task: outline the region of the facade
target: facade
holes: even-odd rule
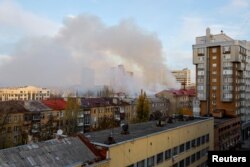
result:
[[[215,151],[219,151],[235,149],[240,146],[240,118],[238,117],[234,118],[215,118],[214,121],[214,149]]]
[[[168,99],[170,103],[170,107],[169,112],[170,115],[175,114],[179,114],[181,113],[187,115],[192,115],[193,105],[193,101],[195,97],[195,90],[193,89],[187,90],[181,89],[179,90],[164,90],[156,94],[156,97],[159,97]]]
[[[41,100],[48,99],[50,96],[50,90],[46,88],[40,88],[32,86],[23,86],[25,87],[9,88],[0,88],[0,101],[20,100]]]
[[[156,113],[157,115],[157,112],[160,112],[162,116],[167,116],[169,113],[170,108],[170,104],[169,100],[165,98],[149,97],[148,96],[149,106],[149,112],[150,116],[153,116],[153,118]]]
[[[27,135],[23,135],[25,134],[25,129],[23,128],[24,120],[24,119],[23,115],[28,112],[20,102],[14,101],[7,101],[3,102],[0,102],[0,149],[5,148],[16,146],[22,144],[27,143]]]
[[[196,42],[193,46],[193,62],[196,66],[196,76],[197,96],[201,102],[201,115],[212,115],[216,117],[224,117],[222,116],[235,117],[240,116],[242,123],[242,135],[243,139],[248,137],[250,129],[250,65],[250,42],[246,41],[234,40],[222,32],[219,34],[214,35],[210,33],[210,29],[207,28],[205,36],[197,37]]]
[[[213,150],[214,145],[213,140],[214,140],[213,131],[214,122],[213,118],[195,118],[192,120],[187,120],[185,117],[186,121],[177,121],[177,120],[170,124],[168,123],[160,127],[158,127],[154,121],[137,124],[132,124],[128,126],[127,133],[121,133],[125,128],[115,128],[111,130],[106,130],[95,132],[86,133],[85,135],[91,142],[95,146],[104,153],[109,161],[109,166],[112,167],[122,166],[126,167],[149,166],[165,167],[168,166],[177,166],[181,167],[188,166],[206,166],[207,156],[207,150]]]
[[[187,68],[182,69],[184,70],[176,70],[172,71],[172,73],[175,77],[177,82],[181,84],[185,83],[186,86],[189,87],[191,86],[191,79],[190,75],[191,71]]]

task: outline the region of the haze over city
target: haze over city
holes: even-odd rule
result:
[[[146,85],[163,85],[167,88],[179,87],[169,71],[188,67],[192,72],[192,79],[194,83],[194,67],[192,63],[192,46],[195,37],[203,34],[205,29],[208,25],[216,34],[222,30],[234,38],[243,38],[247,40],[250,34],[248,27],[249,23],[249,0],[237,0],[214,2],[203,2],[191,0],[185,1],[160,1],[156,3],[152,1],[103,1],[94,0],[86,1],[63,2],[59,1],[43,1],[39,2],[27,1],[1,0],[0,5],[0,64],[1,86],[37,85],[44,86],[62,86],[83,85],[87,87],[92,84],[99,85],[107,84],[111,77],[109,72],[110,68],[123,64],[126,70],[133,72],[135,81],[129,83],[138,90]],[[88,82],[83,80],[94,80]]]

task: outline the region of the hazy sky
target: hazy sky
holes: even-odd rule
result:
[[[37,45],[43,44],[46,45],[51,42],[51,46],[57,45],[55,41],[61,39],[58,35],[62,34],[64,41],[62,45],[56,46],[57,50],[63,50],[67,35],[64,30],[72,26],[69,20],[75,18],[79,19],[78,15],[89,17],[85,21],[92,17],[97,20],[94,24],[95,30],[99,25],[103,32],[113,34],[113,30],[120,27],[124,28],[127,33],[129,32],[129,27],[135,28],[141,38],[151,41],[144,45],[148,46],[152,41],[156,43],[152,49],[159,48],[161,53],[159,61],[164,61],[168,69],[181,69],[187,67],[194,70],[192,62],[192,44],[194,44],[195,37],[204,35],[206,27],[210,27],[212,33],[216,34],[222,30],[228,35],[235,39],[250,40],[250,0],[220,0],[216,1],[206,0],[125,0],[45,0],[38,1],[32,0],[0,0],[0,74],[5,72],[4,69],[20,65],[12,59],[21,59],[17,52],[27,53],[24,48],[28,48],[37,41]],[[112,44],[109,44],[113,46],[107,46],[101,43],[96,46],[90,46],[97,50],[114,51],[108,54],[118,54],[117,47]],[[67,51],[62,53],[66,55],[69,50],[71,55],[80,49],[71,50],[66,48]],[[29,61],[32,54],[18,61]],[[53,38],[52,43],[51,39],[33,40],[34,36],[36,38]],[[67,66],[68,61],[64,59],[62,64]],[[55,60],[60,64],[60,57]],[[35,53],[43,54],[36,49]],[[95,41],[93,35],[91,35],[91,40]],[[7,75],[14,71],[6,71]],[[132,62],[136,64],[137,59]],[[50,49],[47,45],[44,48]],[[126,60],[127,62],[131,60],[131,58]],[[116,58],[117,62],[121,60]],[[84,53],[87,52],[85,47]],[[24,62],[22,65],[27,66]],[[126,38],[124,42],[128,42]],[[143,43],[140,47],[144,47]],[[91,27],[87,30],[90,31]]]

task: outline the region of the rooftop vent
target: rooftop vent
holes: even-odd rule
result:
[[[162,119],[158,119],[156,123],[157,128],[158,127],[163,127],[166,123],[164,122],[166,121]]]
[[[116,143],[116,142],[112,134],[112,132],[111,132],[107,139],[104,143],[110,145]]]
[[[126,123],[125,123],[121,125],[122,129],[121,134],[125,134],[123,135],[129,134],[129,125]]]

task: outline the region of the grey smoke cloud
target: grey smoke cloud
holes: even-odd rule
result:
[[[161,42],[155,34],[143,30],[131,20],[122,20],[119,24],[112,26],[107,26],[97,16],[83,15],[66,18],[63,25],[55,36],[51,37],[43,37],[27,38],[23,39],[17,43],[15,48],[11,54],[11,59],[0,66],[0,70],[1,82],[7,85],[25,85],[29,84],[47,86],[58,86],[83,85],[83,87],[90,87],[94,84],[109,84],[110,76],[109,69],[121,63],[126,67],[126,69],[135,73],[135,87],[139,87],[144,88],[148,86],[152,86],[167,85],[163,88],[172,88],[176,86],[174,78],[164,64],[165,60],[163,54]],[[134,68],[134,66],[138,67],[139,71]],[[144,81],[139,83],[139,80]]]

